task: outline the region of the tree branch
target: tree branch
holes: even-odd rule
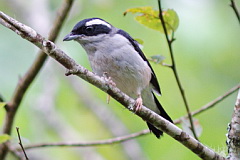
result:
[[[71,143],[67,142],[57,143],[46,143],[31,145],[25,146],[25,149],[30,149],[44,147],[68,147],[66,146],[73,147],[83,147],[92,146],[105,145],[120,143],[126,141],[145,135],[149,134],[151,132],[147,129],[128,135],[110,139],[98,141],[91,142]],[[223,95],[218,97],[210,102],[203,106],[199,109],[190,113],[192,114],[190,115],[194,116],[199,114],[213,107],[220,102],[229,96],[240,88],[240,84],[238,84],[238,85],[232,88],[224,94]],[[187,116],[187,115],[175,120],[174,119],[174,124],[178,124],[181,123],[181,119],[186,118]],[[11,150],[13,151],[18,151],[22,148],[17,147],[19,148],[15,148]]]
[[[174,75],[183,100],[188,116],[188,117],[190,124],[191,127],[190,128],[195,138],[196,139],[198,140],[197,134],[196,134],[195,130],[191,113],[184,90],[180,81],[180,78],[179,78],[175,62],[172,46],[173,41],[175,40],[174,35],[174,31],[172,31],[172,35],[171,39],[169,38],[166,26],[162,13],[163,13],[161,5],[161,0],[158,0],[159,10],[159,18],[161,21],[163,28],[164,32],[167,42],[171,58],[171,60],[172,64],[170,68],[173,70]]]
[[[6,104],[5,108],[7,112],[5,121],[3,127],[3,133],[8,134],[10,135],[11,133],[15,115],[22,100],[27,90],[39,72],[47,58],[47,55],[41,50],[40,50],[37,57],[30,68],[29,69],[25,74],[19,81],[13,95],[11,100]],[[74,0],[64,0],[64,1],[61,7],[58,11],[56,18],[53,24],[53,27],[50,32],[49,37],[50,41],[55,41],[59,33],[63,23],[72,5],[73,1]],[[2,144],[4,145],[0,145],[0,159],[4,159],[5,156],[7,152],[7,149],[6,144]],[[20,29],[20,31],[15,30],[17,34],[21,34],[21,27],[11,25],[11,21],[9,24],[5,23],[6,25],[12,29]],[[3,18],[2,20],[1,18],[0,23],[4,23],[4,22]],[[37,34],[33,32],[31,33],[25,33],[28,34]]]
[[[240,135],[240,88],[237,97],[237,99],[235,104],[234,111],[231,122],[228,127],[227,141],[228,151],[228,158],[232,160],[235,160],[240,159],[240,137],[239,139]]]
[[[0,23],[6,27],[11,29],[18,34],[23,38],[26,39],[41,49],[47,54],[57,61],[66,68],[68,69],[67,75],[73,74],[78,76],[102,90],[110,95],[124,106],[129,110],[133,112],[133,107],[135,103],[135,100],[131,98],[127,95],[123,93],[117,88],[107,81],[106,82],[106,78],[100,77],[79,65],[72,59],[61,50],[51,41],[47,40],[35,31],[29,27],[23,24],[8,16],[2,12],[0,12]],[[212,159],[221,160],[225,159],[195,139],[187,134],[177,127],[154,112],[144,106],[142,106],[141,110],[136,113],[138,116],[152,124],[156,127],[163,131],[181,143],[188,148],[193,152],[200,157],[204,159]]]
[[[29,159],[26,153],[22,143],[20,134],[19,129],[17,126],[16,128],[19,141],[19,146],[20,144],[21,149],[23,152],[26,160],[28,160]]]
[[[79,147],[99,146],[104,145],[111,144],[115,144],[130,140],[131,139],[136,138],[140,136],[145,135],[149,133],[149,131],[147,128],[146,130],[128,135],[114,138],[105,140],[101,140],[92,142],[88,142],[72,143],[67,142],[53,143],[45,143],[33,145],[28,145],[24,147],[26,149],[24,150],[30,149],[46,147]],[[22,149],[20,148],[16,148],[12,150],[14,151],[18,151]]]
[[[233,10],[236,15],[237,18],[240,24],[240,15],[237,8],[236,4],[234,0],[230,0],[231,2],[230,1],[230,6],[231,6]]]
[[[239,84],[235,86],[228,91],[224,94],[218,97],[210,102],[203,106],[199,109],[190,113],[192,114],[190,115],[194,116],[199,114],[213,107],[220,102],[229,96],[240,88],[240,84]],[[186,118],[187,118],[187,116],[183,116],[185,117],[182,117],[174,121],[175,124],[177,124],[181,123],[181,119]]]

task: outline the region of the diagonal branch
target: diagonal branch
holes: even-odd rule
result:
[[[45,147],[84,147],[91,146],[106,145],[119,143],[133,139],[145,135],[149,134],[151,132],[147,129],[140,131],[135,133],[124,136],[119,137],[105,140],[91,142],[73,143],[66,142],[58,143],[47,143],[37,144],[25,146],[25,149],[29,149]],[[191,113],[193,117],[194,116],[197,115],[209,109],[210,109],[217,104],[222,101],[240,88],[240,84],[238,84],[238,85],[232,88],[224,94],[218,97],[212,101],[203,106],[199,109]],[[180,118],[175,120],[174,119],[174,124],[177,124],[181,123],[181,119],[182,119],[188,116],[184,116]],[[12,149],[12,151],[17,151],[21,149],[19,147],[17,148]]]
[[[187,100],[186,96],[179,77],[178,74],[177,70],[173,53],[172,44],[175,39],[174,37],[174,33],[172,30],[172,37],[171,39],[169,38],[166,26],[162,13],[163,13],[161,5],[161,0],[158,0],[159,10],[159,18],[161,21],[164,31],[165,36],[167,41],[168,46],[171,58],[171,60],[172,64],[170,68],[172,69],[177,83],[179,89],[182,97],[183,99],[184,104],[187,111],[189,121],[190,121],[191,128],[190,128],[196,140],[197,139],[198,141],[198,138],[196,134],[195,130],[191,113]]]
[[[47,58],[47,56],[44,52],[40,50],[37,57],[30,68],[29,69],[25,74],[19,81],[12,97],[12,98],[5,107],[7,113],[3,128],[3,133],[7,134],[11,134],[11,132],[14,120],[15,115],[22,100],[27,90],[37,75],[44,64]],[[56,18],[53,24],[54,24],[50,32],[49,37],[50,41],[55,41],[59,33],[63,23],[72,5],[73,1],[74,0],[64,0],[63,4],[62,4],[61,8],[59,8]],[[0,146],[0,159],[4,157],[6,157],[5,156],[7,152],[7,148],[5,145],[1,145],[3,146]],[[20,29],[20,31],[18,31],[18,34],[21,34],[21,27],[13,26],[11,26],[11,22],[10,24],[6,24],[13,29]]]
[[[46,39],[39,34],[34,30],[10,17],[2,12],[0,12],[0,23],[6,27],[11,29],[15,32],[19,34],[22,38],[26,39],[44,51],[48,55],[57,61],[62,65],[69,70],[67,73],[68,75],[73,74],[81,78],[94,85],[103,91],[107,93],[119,102],[129,110],[133,112],[133,107],[135,103],[135,100],[131,98],[127,95],[122,92],[117,88],[107,81],[106,82],[106,78],[100,77],[81,66],[77,64],[77,63],[61,50],[52,42]],[[135,114],[152,124],[169,135],[173,138],[181,143],[201,158],[206,159],[224,160],[225,159],[212,150],[205,146],[201,143],[189,135],[173,124],[163,118],[154,112],[142,105],[142,109]]]
[[[26,160],[30,160],[29,159],[26,153],[22,143],[20,134],[19,129],[17,126],[16,128],[19,141],[19,144],[24,154]]]
[[[231,0],[230,4],[230,8],[231,6],[233,10],[236,15],[237,18],[240,24],[240,15],[236,5],[235,0]]]
[[[237,91],[240,87],[240,84],[239,84],[235,86],[222,95],[218,97],[210,102],[203,106],[199,109],[190,113],[192,114],[190,115],[195,116],[213,107],[220,102],[229,96],[233,93]],[[183,116],[185,117],[182,117],[174,121],[174,124],[178,124],[181,123],[181,119],[186,118],[187,118],[187,116]]]

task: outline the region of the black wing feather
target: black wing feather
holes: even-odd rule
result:
[[[142,51],[139,47],[138,43],[126,32],[120,29],[117,32],[117,34],[119,34],[127,38],[131,44],[132,44],[134,48],[139,54],[143,59],[143,60],[147,62],[148,66],[150,67],[152,72],[152,76],[150,82],[154,87],[154,90],[160,94],[161,94],[160,87],[156,76],[149,62]]]

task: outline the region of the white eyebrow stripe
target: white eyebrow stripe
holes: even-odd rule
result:
[[[111,28],[111,25],[104,21],[99,19],[93,19],[93,20],[86,22],[85,26],[88,26],[100,24],[107,26],[109,28]]]

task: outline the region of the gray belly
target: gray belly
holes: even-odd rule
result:
[[[119,89],[133,98],[136,98],[138,94],[141,94],[141,91],[148,86],[151,76],[151,71],[149,67],[147,66],[143,60],[137,63],[133,62],[129,59],[125,59],[122,57],[111,57],[109,54],[108,57],[100,57],[91,59],[90,62],[92,68],[94,72],[100,76],[102,76],[106,72],[107,74],[113,81]]]

